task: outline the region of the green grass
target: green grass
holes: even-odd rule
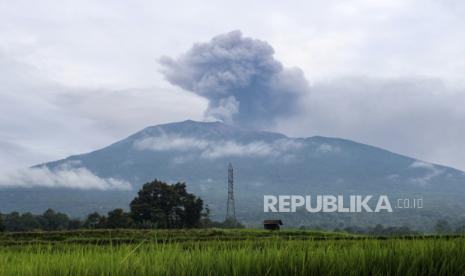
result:
[[[146,231],[131,230],[107,231],[88,231],[41,233],[9,233],[0,237],[0,275],[7,275],[254,275],[409,275],[465,275],[465,237],[458,236],[454,237],[373,238],[336,233],[297,231],[287,231],[273,232],[254,230],[212,230]]]

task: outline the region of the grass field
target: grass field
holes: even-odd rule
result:
[[[272,232],[256,230],[209,230],[149,231],[135,230],[57,232],[45,233],[8,233],[0,236],[0,275],[227,275],[357,275],[361,274],[370,275],[465,275],[465,237],[457,236],[442,237],[426,236],[389,238],[357,236],[339,233],[300,231],[286,231]]]

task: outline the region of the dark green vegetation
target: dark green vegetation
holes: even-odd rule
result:
[[[137,224],[153,228],[190,228],[199,226],[203,208],[203,201],[194,195],[187,192],[185,183],[177,183],[172,185],[156,180],[144,185],[134,200],[130,203],[131,217],[134,221]]]
[[[131,228],[160,229],[212,227],[229,228],[244,228],[239,222],[235,221],[214,222],[210,220],[208,206],[204,209],[202,200],[194,195],[187,192],[185,183],[177,183],[172,185],[156,180],[145,184],[131,203],[129,214],[120,208],[110,211],[107,216],[95,212],[88,215],[84,221],[77,219],[71,219],[65,214],[49,209],[41,215],[34,215],[30,213],[19,214],[18,212],[14,212],[4,215],[0,215],[0,231],[27,231],[42,230],[46,231],[67,230],[74,230],[82,228],[93,229],[124,229]]]
[[[8,233],[0,236],[0,275],[213,275],[384,275],[462,275],[465,270],[465,236],[411,236],[392,238],[383,238],[333,233],[304,231],[285,231],[273,232],[257,230],[227,230],[209,229],[201,230],[98,230],[61,232],[27,233]]]
[[[58,244],[65,243],[70,244],[74,243],[85,244],[113,244],[138,243],[142,242],[147,243],[162,243],[185,242],[208,241],[236,241],[277,238],[285,240],[295,239],[299,240],[314,239],[356,239],[365,238],[365,236],[331,232],[299,230],[270,231],[251,229],[224,229],[212,228],[210,229],[181,229],[159,230],[137,229],[116,229],[112,230],[108,229],[90,230],[60,231],[38,232],[9,232],[0,234],[0,246],[9,245],[42,244]]]

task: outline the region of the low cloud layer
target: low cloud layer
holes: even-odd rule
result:
[[[431,179],[440,175],[443,171],[435,166],[433,164],[420,161],[414,161],[410,166],[411,169],[421,169],[425,171],[425,173],[423,176],[419,177],[412,178],[411,181],[420,185],[424,186],[428,184]]]
[[[341,151],[341,149],[339,147],[330,145],[328,144],[323,143],[317,148],[317,152],[325,154],[326,153],[337,153]]]
[[[92,189],[101,190],[127,190],[131,189],[131,184],[125,181],[112,178],[100,178],[87,169],[85,168],[71,168],[63,167],[55,170],[51,170],[46,167],[34,167],[36,168],[23,169],[7,172],[0,174],[0,187],[6,188],[9,187],[21,187],[25,188],[36,187],[61,188],[70,188],[90,190]]]
[[[170,83],[208,99],[209,105],[205,115],[207,119],[214,119],[249,127],[267,127],[273,124],[276,118],[294,115],[299,108],[299,99],[310,91],[302,70],[295,68],[285,68],[279,61],[274,58],[274,49],[267,43],[260,40],[244,37],[240,31],[233,31],[213,38],[210,42],[196,44],[187,52],[175,59],[165,56],[159,60],[163,67],[162,73]]]
[[[289,154],[303,146],[301,143],[292,140],[284,139],[280,139],[272,142],[258,141],[254,141],[246,143],[241,143],[234,140],[224,140],[218,141],[199,139],[169,134],[165,134],[160,136],[141,139],[134,142],[134,147],[139,150],[166,151],[178,151],[181,153],[194,150],[200,152],[199,156],[202,158],[213,159],[227,157],[268,157],[266,156],[275,157]],[[182,159],[177,158],[178,162],[184,161],[183,157]]]

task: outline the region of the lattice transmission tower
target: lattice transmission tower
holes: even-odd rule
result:
[[[236,221],[235,209],[234,192],[234,182],[233,167],[231,163],[229,163],[228,170],[228,190],[227,209],[226,220],[229,220]]]

